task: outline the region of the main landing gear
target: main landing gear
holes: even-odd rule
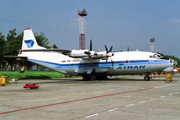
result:
[[[148,75],[145,75],[144,79],[145,81],[149,81],[150,80],[150,76],[149,75],[151,74],[146,74]]]
[[[84,75],[83,77],[83,81],[86,81],[91,79],[91,75]]]
[[[107,78],[108,80],[107,75],[95,75],[97,76],[91,75],[84,75],[83,77],[83,81],[91,80],[95,80],[93,79],[98,80],[107,80]]]

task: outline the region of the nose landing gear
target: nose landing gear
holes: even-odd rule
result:
[[[150,79],[150,77],[148,73],[144,78],[145,81],[149,81]]]

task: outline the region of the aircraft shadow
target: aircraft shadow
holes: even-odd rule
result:
[[[142,81],[146,82],[157,81],[165,81],[165,79],[152,79],[148,81],[144,81],[143,77],[142,79],[138,79],[134,78],[136,79],[130,78],[109,78],[106,80],[93,80],[83,81],[82,78],[74,78],[76,79],[72,78],[64,78],[66,79],[60,78],[61,79],[57,78],[58,79],[54,78],[56,79],[42,79],[42,82],[41,79],[37,79],[29,80],[34,83],[44,84],[48,83],[49,84],[53,83],[52,84],[56,83],[67,84],[72,84],[70,83],[74,84],[83,83],[88,84],[86,83],[90,84],[97,83],[101,83],[115,81]]]

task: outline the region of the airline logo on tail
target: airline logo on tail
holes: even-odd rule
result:
[[[34,41],[32,40],[24,40],[24,41],[26,44],[28,48],[32,48],[34,44]]]

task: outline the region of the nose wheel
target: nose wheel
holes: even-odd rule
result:
[[[150,79],[150,78],[149,74],[145,76],[144,79],[145,81],[149,81]]]

